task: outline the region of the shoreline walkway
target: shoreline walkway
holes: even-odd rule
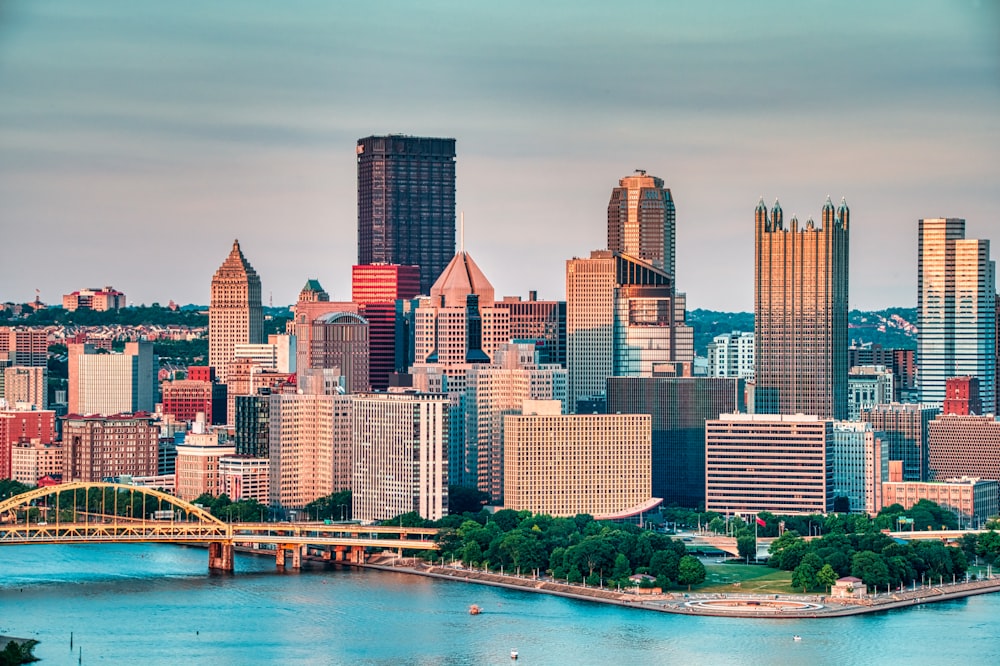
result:
[[[638,594],[603,588],[595,588],[524,576],[517,576],[446,566],[439,566],[405,560],[406,564],[366,563],[363,567],[429,577],[488,585],[667,613],[725,617],[785,619],[839,617],[911,607],[918,605],[1000,591],[1000,578],[964,582],[877,594],[861,599],[835,599],[825,595],[727,594],[684,593]]]

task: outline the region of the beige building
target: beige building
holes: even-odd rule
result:
[[[417,365],[440,365],[449,379],[450,389],[462,390],[457,384],[464,381],[465,370],[472,364],[490,362],[499,346],[510,341],[510,314],[508,308],[496,307],[493,287],[468,253],[459,252],[452,260],[432,287],[429,297],[421,298],[415,312],[414,335],[414,358]]]
[[[221,457],[219,461],[220,491],[224,493],[234,501],[245,500],[255,500],[266,505],[270,499],[269,491],[270,485],[269,459],[236,454]]]
[[[833,510],[833,421],[807,415],[773,415],[725,414],[706,421],[706,510],[726,514],[754,515],[763,511],[779,514],[827,513]]]
[[[84,417],[72,416],[66,418],[63,428],[64,466],[64,481],[78,481],[97,482],[124,475],[135,476],[152,476],[157,474],[159,427],[150,416],[118,415],[109,417],[91,416]]]
[[[243,255],[237,239],[234,243],[230,254],[213,276],[211,284],[211,298],[209,310],[209,365],[214,367],[220,382],[226,382],[228,378],[228,368],[234,357],[236,344],[263,344],[263,317],[261,297],[261,282],[256,272]]]
[[[47,368],[39,366],[30,367],[22,366],[3,368],[4,379],[3,388],[4,392],[3,396],[9,406],[20,403],[32,404],[35,408],[43,410],[47,408]]]
[[[364,521],[385,520],[404,513],[416,512],[425,519],[438,520],[448,512],[448,423],[449,401],[444,396],[413,393],[372,393],[353,395],[353,465],[352,506],[353,518]]]
[[[564,415],[559,401],[524,400],[521,414],[504,416],[504,507],[558,516],[589,514],[599,518],[626,517],[654,508],[660,500],[651,498],[651,416],[647,414],[631,415]]]
[[[68,413],[72,415],[114,415],[127,413],[152,412],[155,406],[157,390],[158,359],[153,353],[153,344],[149,342],[129,342],[122,353],[109,353],[90,344],[68,344]]]
[[[13,443],[11,450],[11,478],[15,481],[29,485],[35,485],[39,479],[47,475],[61,477],[63,473],[63,449],[61,443],[43,443],[36,439],[29,442],[25,441]]]
[[[294,393],[274,394],[270,397],[269,444],[270,473],[269,490],[270,504],[287,509],[300,509],[312,501],[338,491],[349,489],[352,481],[351,474],[351,402],[349,396],[334,393]]]
[[[191,501],[206,493],[216,497],[221,494],[220,458],[236,454],[234,446],[219,446],[217,437],[193,437],[189,435],[182,444],[176,446],[175,495],[184,500]]]
[[[926,499],[954,512],[958,515],[961,525],[965,527],[976,526],[1000,513],[998,505],[998,481],[963,477],[934,482],[915,482],[889,481],[884,484],[882,507],[898,504],[907,510],[921,500]],[[922,524],[919,529],[927,529]],[[935,530],[941,526],[932,526]]]

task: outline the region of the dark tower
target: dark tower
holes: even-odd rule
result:
[[[427,294],[435,281],[455,254],[455,139],[390,135],[361,138],[357,143],[358,185],[358,265],[387,264],[420,265],[420,293]]]

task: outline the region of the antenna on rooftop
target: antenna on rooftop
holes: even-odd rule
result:
[[[464,254],[464,210],[460,214],[460,252]]]
[[[269,307],[273,307],[273,291],[269,291]]]

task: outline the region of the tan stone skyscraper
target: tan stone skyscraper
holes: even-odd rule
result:
[[[209,365],[215,368],[217,376],[222,382],[226,382],[228,366],[233,359],[235,344],[260,344],[264,342],[260,279],[241,251],[238,240],[234,240],[232,251],[214,275],[211,284],[211,298],[209,312]]]
[[[613,189],[608,208],[608,250],[622,254],[626,254],[646,262],[675,278],[675,229],[676,225],[675,206],[669,188],[664,188],[664,181],[660,178],[647,175],[645,170],[638,170],[632,175],[619,179],[619,187]]]
[[[755,211],[756,256],[755,261],[755,412],[762,414],[806,414],[824,418],[845,419],[847,415],[847,377],[848,249],[849,209],[843,201],[836,211],[829,197],[822,208],[822,228],[809,219],[802,229],[794,216],[788,229],[784,228],[782,210],[776,201],[770,217],[762,199]]]

